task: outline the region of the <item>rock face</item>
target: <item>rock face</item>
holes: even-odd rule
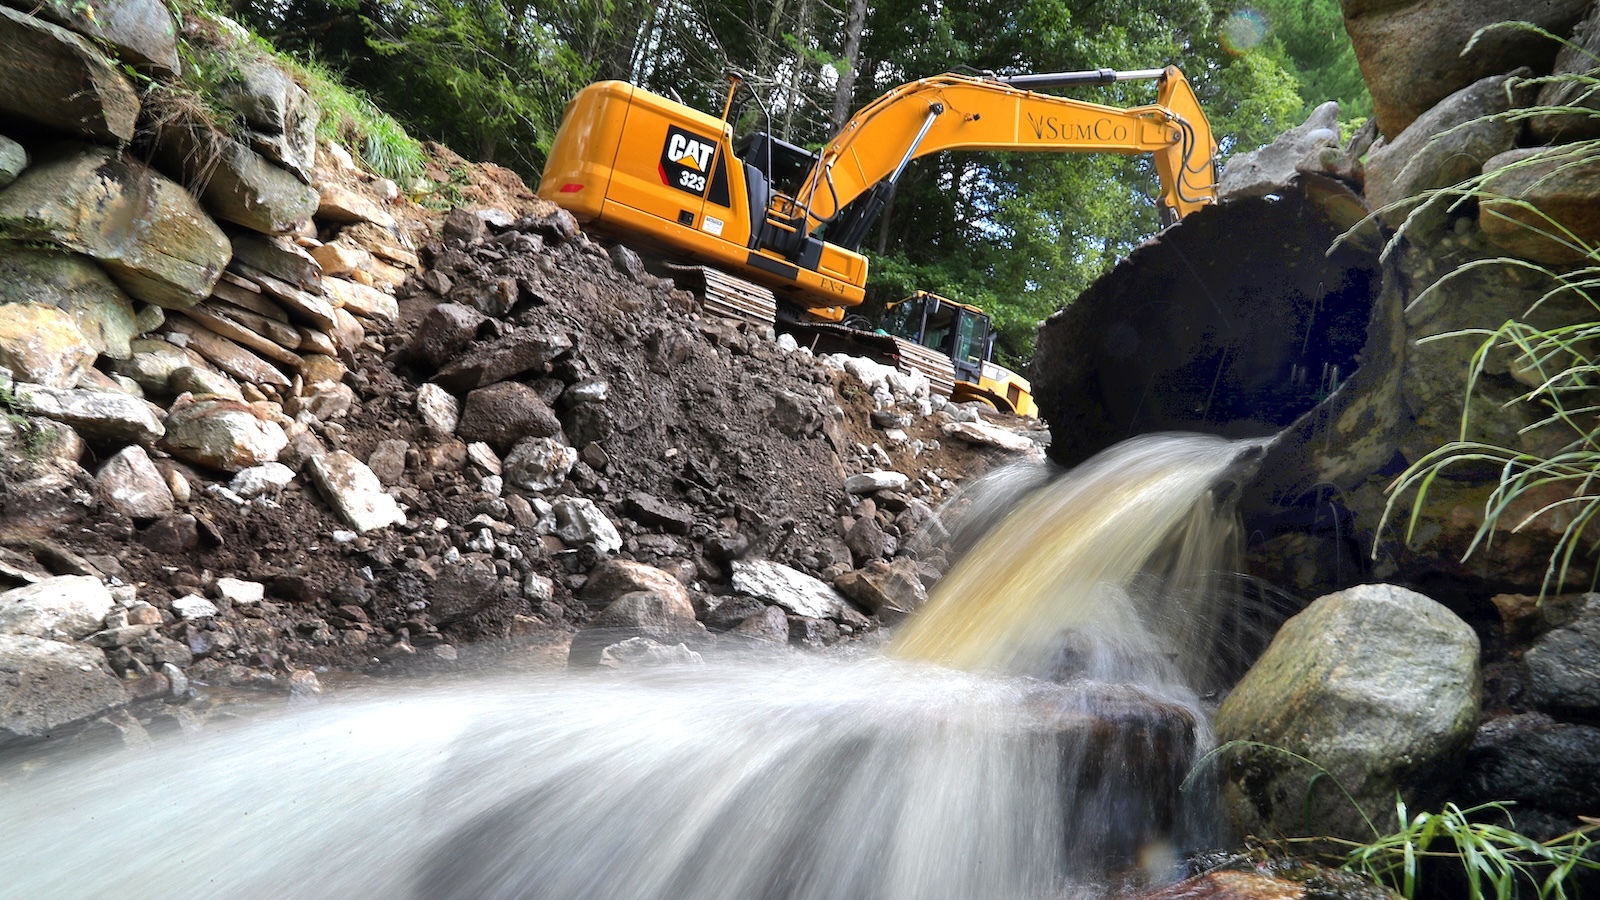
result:
[[[1479,225],[1497,246],[1518,257],[1556,266],[1582,263],[1600,240],[1600,159],[1577,148],[1558,148],[1509,150],[1486,161],[1482,167],[1485,176],[1484,191],[1504,198],[1480,202]]]
[[[125,705],[129,699],[119,680],[106,669],[106,657],[100,649],[21,635],[0,635],[0,745],[19,739],[48,737],[54,729],[97,716]]]
[[[1584,77],[1593,78],[1599,68],[1595,60],[1600,56],[1600,5],[1593,8],[1573,33],[1570,45],[1563,45],[1557,55],[1552,74],[1557,77],[1540,89],[1536,105],[1543,107],[1576,107],[1587,112],[1556,113],[1533,117],[1528,124],[1531,134],[1537,143],[1548,144],[1573,142],[1600,137],[1600,97],[1592,81],[1585,81]]]
[[[231,244],[186,190],[148,167],[119,156],[109,148],[65,145],[61,156],[34,164],[0,198],[0,235],[17,240],[47,241],[95,258],[130,296],[158,306],[184,309],[209,296],[231,254]]]
[[[176,47],[176,31],[171,12],[158,0],[123,0],[91,6],[66,0],[46,0],[42,3],[23,0],[7,0],[6,5],[27,12],[113,48],[120,59],[164,76],[177,73],[179,65]]]
[[[1528,21],[1558,35],[1568,35],[1589,6],[1589,0],[1543,0],[1534,4],[1517,0],[1341,0],[1345,24],[1373,101],[1379,128],[1385,137],[1394,138],[1426,110],[1451,93],[1483,77],[1508,72],[1522,64],[1547,72],[1559,45],[1539,35],[1517,28],[1500,28],[1485,32],[1467,53],[1467,45],[1479,29],[1506,21]]]
[[[131,140],[141,107],[136,90],[112,61],[81,36],[10,8],[0,7],[0,81],[8,86],[0,95],[0,111],[55,129],[114,142]]]
[[[1600,595],[1591,595],[1576,620],[1541,637],[1523,656],[1528,669],[1531,700],[1541,708],[1577,712],[1591,716],[1600,711]]]
[[[219,218],[265,234],[286,233],[313,216],[317,208],[317,193],[294,175],[238,141],[182,114],[162,123],[157,132],[157,156],[165,170],[178,174],[198,191],[208,210]]]
[[[1283,754],[1250,745],[1228,756],[1226,804],[1242,830],[1259,835],[1333,835],[1358,840],[1371,838],[1361,812],[1382,829],[1392,824],[1396,790],[1411,804],[1433,800],[1428,790],[1450,780],[1473,734],[1479,713],[1478,639],[1468,626],[1443,606],[1415,592],[1388,585],[1365,585],[1321,598],[1284,625],[1267,650],[1223,703],[1214,722],[1219,741],[1254,741],[1303,756],[1323,767],[1363,808],[1358,812],[1327,778],[1315,778],[1316,770]]]

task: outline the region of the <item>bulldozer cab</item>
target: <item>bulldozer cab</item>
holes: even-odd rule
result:
[[[883,331],[940,352],[950,358],[955,367],[957,380],[978,382],[983,363],[991,358],[994,336],[988,315],[975,307],[953,301],[925,291],[920,291],[888,306],[881,326]]]

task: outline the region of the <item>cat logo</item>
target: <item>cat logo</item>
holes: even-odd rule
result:
[[[663,183],[699,197],[704,197],[708,181],[708,175],[716,148],[715,141],[674,127],[669,127],[659,167]]]

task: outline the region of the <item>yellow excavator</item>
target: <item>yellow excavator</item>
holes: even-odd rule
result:
[[[729,114],[740,83],[732,78],[721,118],[617,80],[584,87],[568,104],[542,176],[538,194],[566,208],[588,227],[695,266],[708,312],[772,323],[781,311],[792,321],[835,324],[864,299],[868,261],[856,251],[906,166],[917,157],[950,149],[1152,154],[1162,188],[1158,201],[1164,225],[1216,200],[1215,141],[1193,90],[1175,66],[1162,69],[1078,72],[1000,77],[984,74],[947,73],[902,85],[864,107],[816,153],[758,131],[736,142]],[[1033,89],[1112,83],[1147,79],[1159,83],[1155,104],[1125,109],[1040,93]],[[1004,373],[984,356],[950,357],[950,382],[999,409],[1022,411],[1001,392],[961,379],[955,369],[974,362]],[[1027,384],[1011,372],[1006,386]],[[917,350],[906,345],[893,361]]]

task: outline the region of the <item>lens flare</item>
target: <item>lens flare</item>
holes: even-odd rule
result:
[[[1268,23],[1263,15],[1251,9],[1241,9],[1228,17],[1221,28],[1221,42],[1224,49],[1232,55],[1241,55],[1258,46],[1265,37],[1268,29]]]

